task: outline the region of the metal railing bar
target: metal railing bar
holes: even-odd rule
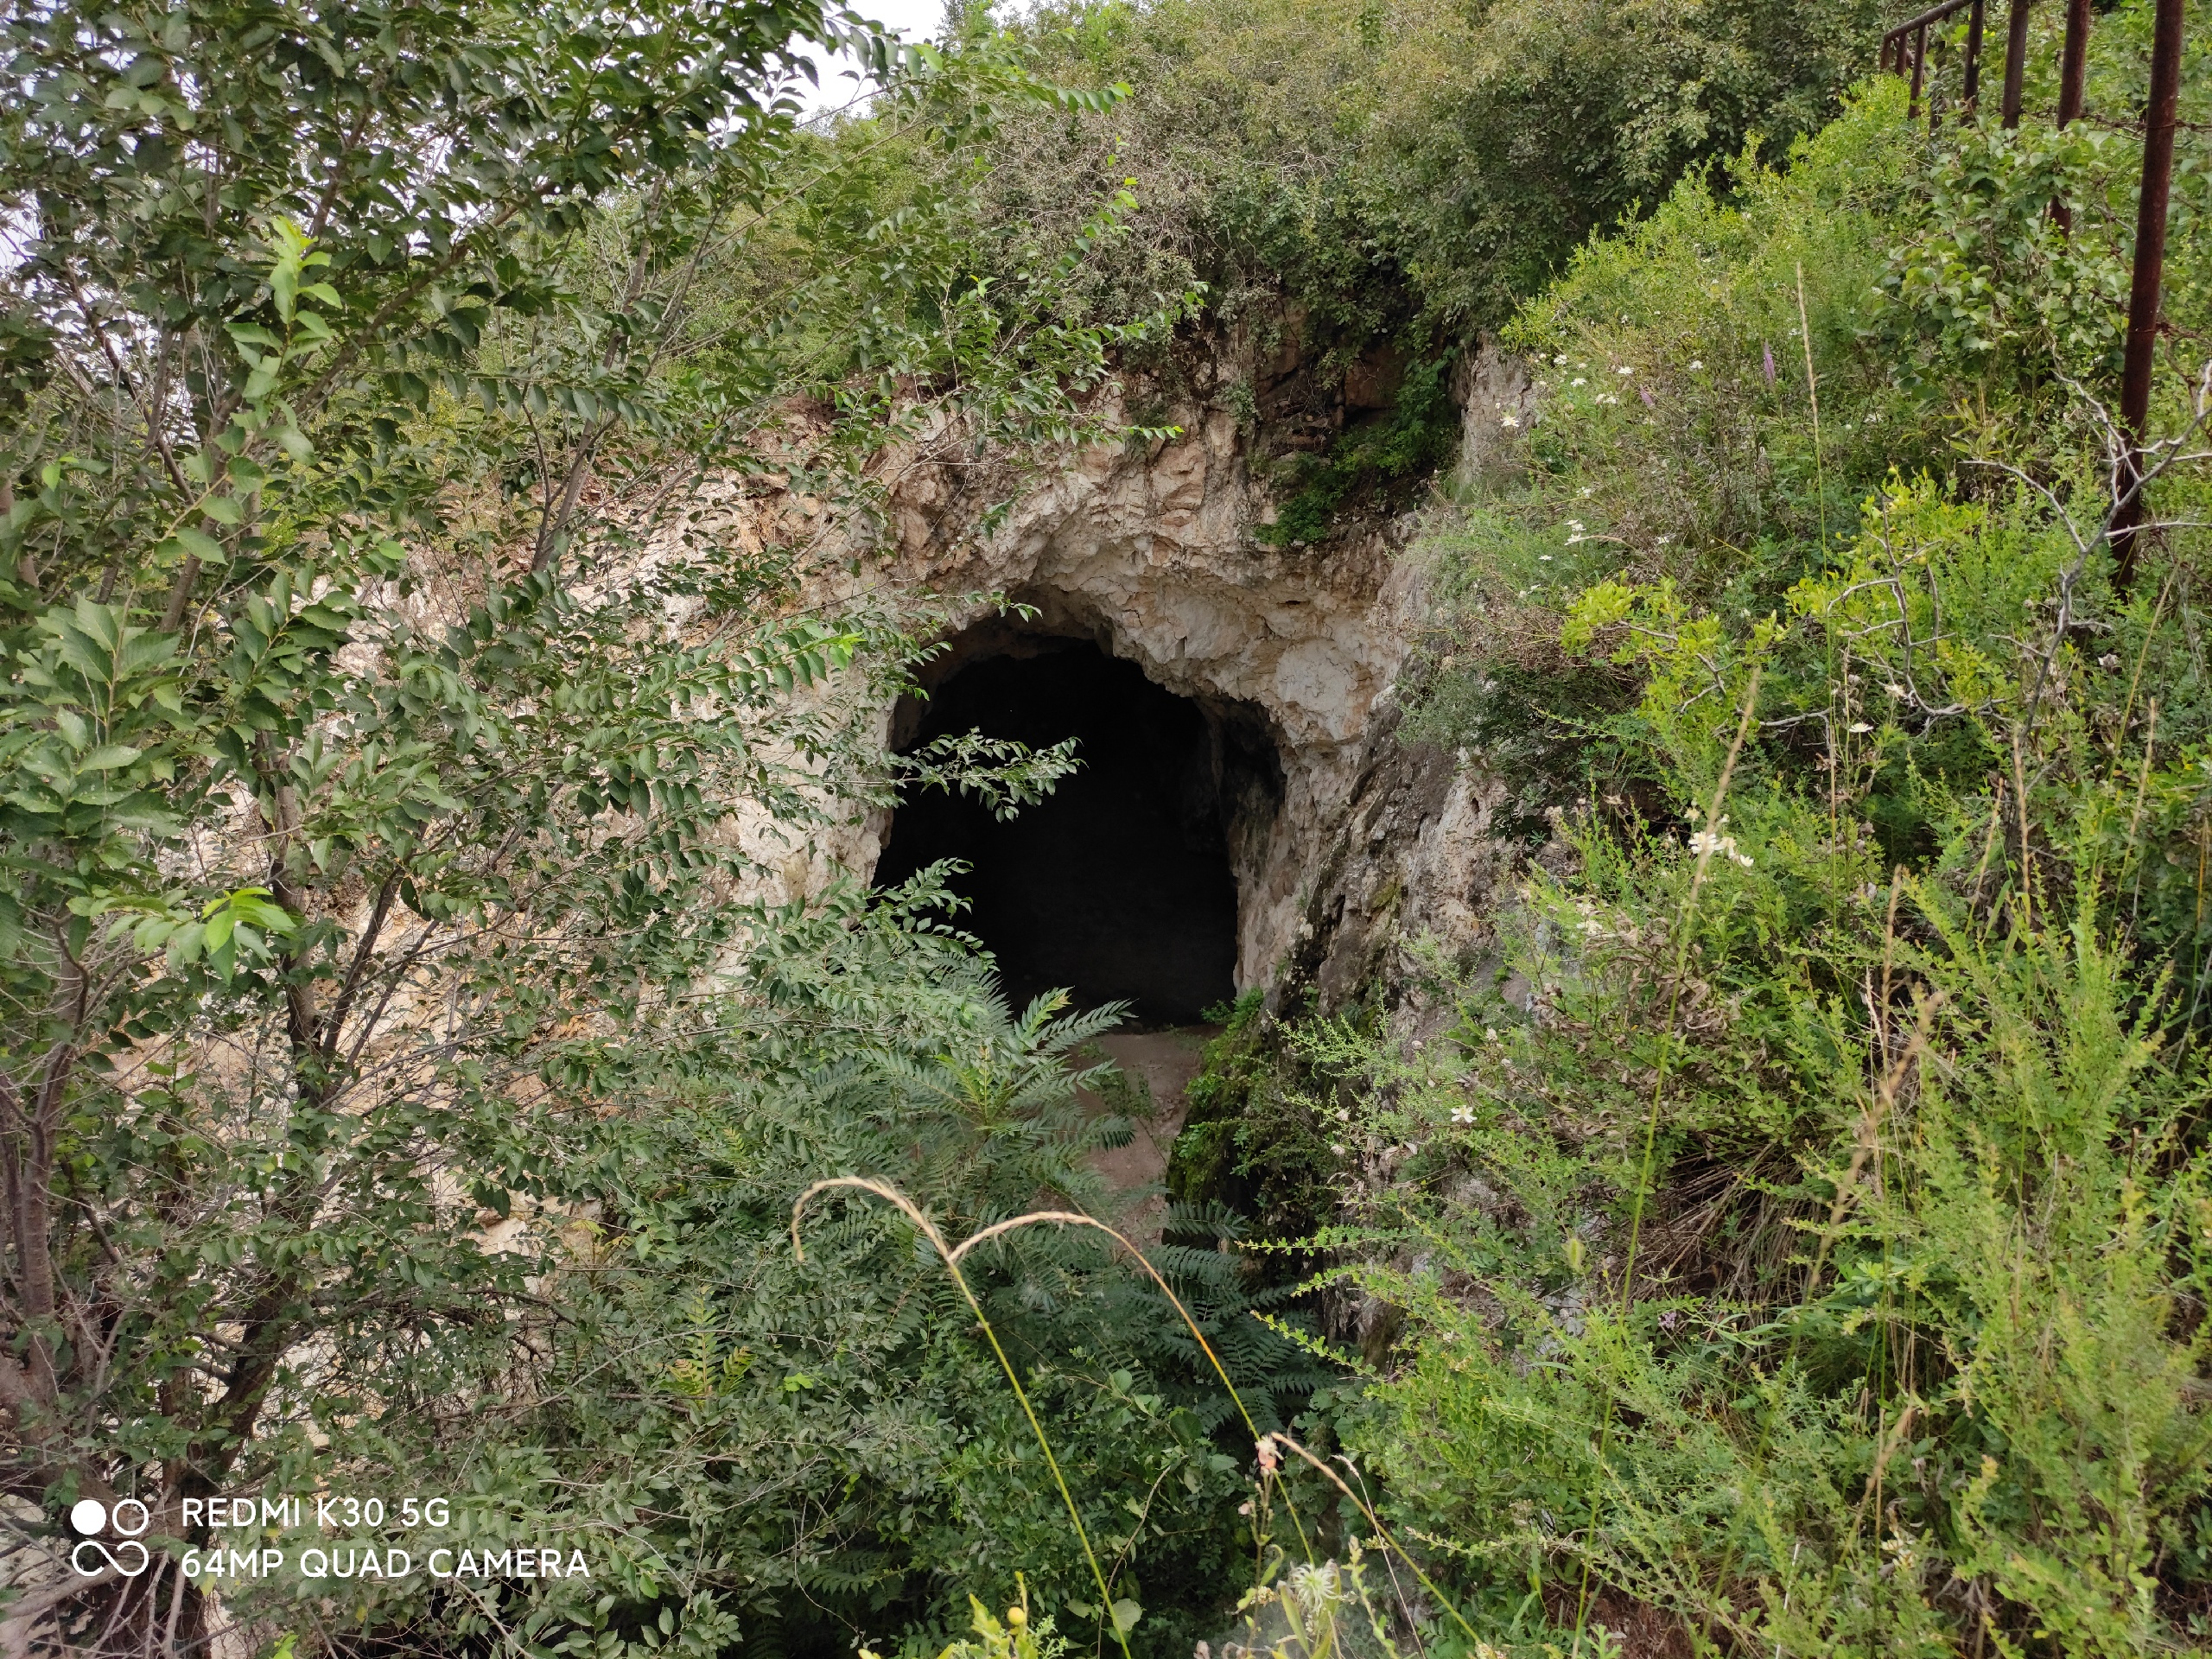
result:
[[[1985,0],[1971,0],[1967,37],[1965,48],[1961,98],[1961,119],[1971,118],[1978,109],[1980,64],[1986,11]]]
[[[1902,36],[1945,19],[1975,3],[1975,0],[1944,0],[1942,3],[1894,27],[1886,32],[1885,40]]]
[[[2017,129],[2021,118],[2024,85],[2024,71],[2031,0],[2011,0],[2001,108],[2001,124],[2006,129]]]

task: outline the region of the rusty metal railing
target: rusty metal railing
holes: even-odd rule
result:
[[[1986,0],[1946,0],[1891,29],[1882,36],[1879,67],[1904,76],[1909,73],[1910,84],[1909,117],[1917,117],[1923,92],[1928,96],[1931,122],[1936,118],[1936,105],[1930,72],[1930,31],[1962,11],[1971,11],[1964,48],[1961,102],[1964,112],[1971,113],[1978,97]]]
[[[2121,489],[2107,531],[2114,553],[2114,582],[2124,589],[2132,578],[2145,509],[2142,496],[2148,453],[2148,407],[2160,306],[2186,0],[2153,0],[2153,31],[2148,98],[2143,119],[2145,143],[2120,399],[2120,424],[2129,439],[2122,461]],[[1976,117],[1986,0],[1945,0],[1883,34],[1879,69],[1910,78],[1908,118],[1917,118],[1924,93],[1932,131],[1941,119],[1930,54],[1945,44],[1939,27],[1964,10],[1969,13],[1963,46],[1959,111],[1961,122]],[[2086,79],[2087,43],[2092,18],[2091,0],[2067,0],[2056,127],[2064,128],[2082,113]],[[2010,0],[2001,118],[2005,128],[2017,127],[2020,120],[2031,0]],[[2063,234],[2071,231],[2072,211],[2063,199],[2052,204],[2051,215]]]

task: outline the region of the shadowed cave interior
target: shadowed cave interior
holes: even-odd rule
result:
[[[898,806],[875,878],[889,886],[942,859],[969,866],[949,882],[973,906],[957,919],[995,953],[1008,999],[1018,1010],[1041,990],[1066,986],[1080,1007],[1126,999],[1141,1026],[1190,1024],[1232,995],[1238,918],[1235,853],[1263,837],[1282,792],[1279,762],[1262,722],[1239,705],[1212,709],[1171,692],[1086,639],[1014,633],[956,647],[928,700],[902,703],[893,736],[902,750],[969,730],[1041,747],[1074,736],[1082,767],[1045,800],[1001,823],[981,804],[938,790],[913,791]]]

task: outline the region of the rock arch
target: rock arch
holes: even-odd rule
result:
[[[1408,662],[1422,604],[1421,562],[1409,554],[1414,516],[1353,527],[1319,545],[1277,545],[1260,533],[1273,518],[1270,491],[1252,474],[1246,432],[1217,391],[1251,369],[1230,351],[1165,415],[1181,435],[1142,445],[1085,449],[1054,470],[1022,478],[923,444],[891,470],[884,545],[809,585],[805,601],[830,607],[862,590],[931,596],[941,617],[943,653],[922,677],[939,682],[1020,636],[1081,639],[1207,713],[1217,727],[1238,721],[1273,749],[1272,804],[1233,815],[1231,861],[1236,891],[1234,987],[1335,1003],[1398,966],[1389,954],[1403,939],[1425,932],[1465,950],[1480,941],[1493,887],[1512,857],[1485,834],[1496,790],[1448,756],[1399,745],[1392,692]],[[831,841],[783,855],[787,900],[841,874],[867,879],[883,860],[893,814],[879,809]],[[886,706],[885,736],[905,741],[919,716]]]
[[[1468,937],[1495,862],[1480,838],[1486,817],[1481,790],[1461,778],[1450,756],[1400,748],[1390,693],[1406,662],[1421,596],[1418,563],[1406,556],[1411,518],[1367,526],[1321,546],[1274,546],[1255,535],[1268,515],[1268,493],[1253,480],[1237,422],[1225,410],[1198,406],[1174,411],[1185,435],[1145,447],[1089,452],[1021,494],[992,535],[969,540],[936,528],[963,516],[950,478],[919,475],[899,493],[900,549],[888,575],[898,586],[936,594],[995,592],[1026,616],[978,601],[955,617],[926,678],[946,683],[963,665],[1026,636],[1083,639],[1204,711],[1211,727],[1272,752],[1266,798],[1240,801],[1228,823],[1236,891],[1236,988],[1312,986],[1332,1001],[1377,966],[1376,952],[1408,927]],[[871,821],[857,868],[874,868],[892,824],[887,813]],[[893,715],[893,742],[907,740],[918,716],[911,709]],[[1477,879],[1442,868],[1478,863]]]

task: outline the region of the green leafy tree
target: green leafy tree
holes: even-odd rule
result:
[[[900,53],[815,0],[726,5],[14,8],[2,23],[11,95],[0,124],[0,208],[16,254],[0,283],[10,400],[0,423],[0,1437],[11,1509],[0,1651],[64,1637],[89,1651],[207,1640],[208,1603],[179,1561],[212,1535],[187,1501],[406,1467],[509,1386],[564,1224],[600,1195],[577,1140],[715,1020],[735,962],[793,918],[750,903],[771,857],[890,788],[866,711],[904,683],[904,619],[805,613],[795,582],[810,559],[866,552],[886,449],[925,431],[989,448],[1096,434],[1081,407],[1129,326],[1066,327],[1037,308],[1070,247],[995,249],[962,207],[958,144],[1001,103],[1059,97],[995,56]],[[893,85],[872,115],[825,136],[795,124],[799,53],[851,44]],[[76,1575],[63,1564],[70,1503],[129,1497],[149,1508],[154,1568]],[[690,482],[762,475],[817,505],[813,525],[764,541],[700,518]],[[925,758],[927,774],[1016,803],[1046,787],[1068,760],[1004,751]],[[857,156],[903,156],[874,198],[844,183]],[[845,190],[833,238],[808,208]],[[1108,197],[1089,223],[1108,236],[1128,204]]]

